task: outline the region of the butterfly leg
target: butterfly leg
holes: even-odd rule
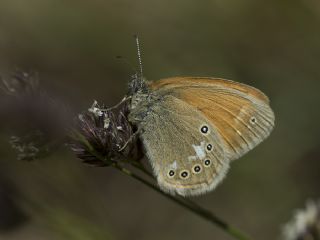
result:
[[[131,100],[132,96],[125,96],[121,101],[114,106],[106,109],[104,109],[104,111],[108,111],[118,108],[120,105],[129,100]]]
[[[139,133],[140,134],[142,132],[142,128],[138,128],[138,130],[130,136],[130,137],[125,143],[118,151],[121,152],[127,147],[129,143],[131,143],[135,140]]]

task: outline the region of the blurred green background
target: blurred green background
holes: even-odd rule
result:
[[[173,76],[212,76],[231,79],[252,85],[262,90],[269,96],[276,115],[276,126],[273,133],[265,142],[233,164],[227,178],[214,192],[194,199],[199,203],[257,239],[267,240],[277,239],[281,231],[281,226],[291,218],[293,209],[304,205],[306,199],[319,197],[320,191],[320,110],[320,2],[316,0],[271,0],[267,1],[247,0],[205,0],[201,1],[181,0],[148,1],[110,0],[73,1],[69,0],[0,0],[0,72],[6,73],[16,68],[39,71],[41,84],[51,92],[67,97],[82,109],[87,109],[95,99],[108,105],[116,104],[125,93],[132,70],[115,57],[121,55],[136,66],[136,49],[133,34],[139,34],[141,43],[145,76],[150,80]],[[94,168],[83,165],[69,152],[61,151],[51,157],[35,162],[29,163],[17,161],[5,135],[1,139],[0,177],[17,193],[8,200],[14,201],[17,208],[23,209],[24,224],[0,233],[0,240],[73,239],[156,239],[232,239],[228,235],[137,182],[108,168]],[[4,209],[0,209],[0,216],[4,217]]]

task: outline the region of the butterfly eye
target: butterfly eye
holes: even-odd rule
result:
[[[204,161],[204,164],[206,167],[210,166],[211,162],[212,161],[208,159]]]
[[[171,178],[175,175],[175,171],[171,170],[168,172],[168,177]]]
[[[200,133],[206,134],[210,131],[209,130],[208,126],[204,125],[203,125],[200,130],[202,132]]]
[[[187,170],[183,170],[180,174],[180,177],[184,179],[187,179],[189,176],[189,172]]]
[[[202,169],[200,165],[195,165],[193,168],[193,173],[197,174],[201,172]]]
[[[214,148],[213,147],[211,144],[208,144],[206,148],[207,148],[208,151],[210,151]]]
[[[252,124],[256,124],[257,121],[255,117],[251,117],[250,120],[251,125]]]

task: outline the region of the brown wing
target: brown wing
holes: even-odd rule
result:
[[[140,137],[143,141],[146,152],[151,164],[160,187],[166,192],[186,196],[203,194],[215,188],[222,180],[226,174],[229,167],[229,159],[225,157],[224,146],[220,137],[215,127],[211,125],[202,113],[192,106],[181,100],[169,95],[163,97],[161,101],[151,101],[152,105],[152,109],[141,124],[140,126],[142,130]],[[204,134],[200,129],[204,126],[208,129]]]
[[[216,127],[224,142],[227,154],[230,160],[238,158],[253,148],[267,137],[270,133],[274,125],[274,114],[269,105],[269,100],[266,95],[257,89],[246,85],[228,80],[209,78],[202,78],[178,77],[174,78],[165,79],[149,83],[150,88],[162,95],[167,94],[172,95],[182,100],[201,111],[211,124]]]

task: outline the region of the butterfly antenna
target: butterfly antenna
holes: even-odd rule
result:
[[[141,50],[140,46],[139,37],[136,35],[134,35],[136,42],[137,50],[138,60],[140,72],[140,76],[142,79],[143,75],[143,69],[142,65]]]

